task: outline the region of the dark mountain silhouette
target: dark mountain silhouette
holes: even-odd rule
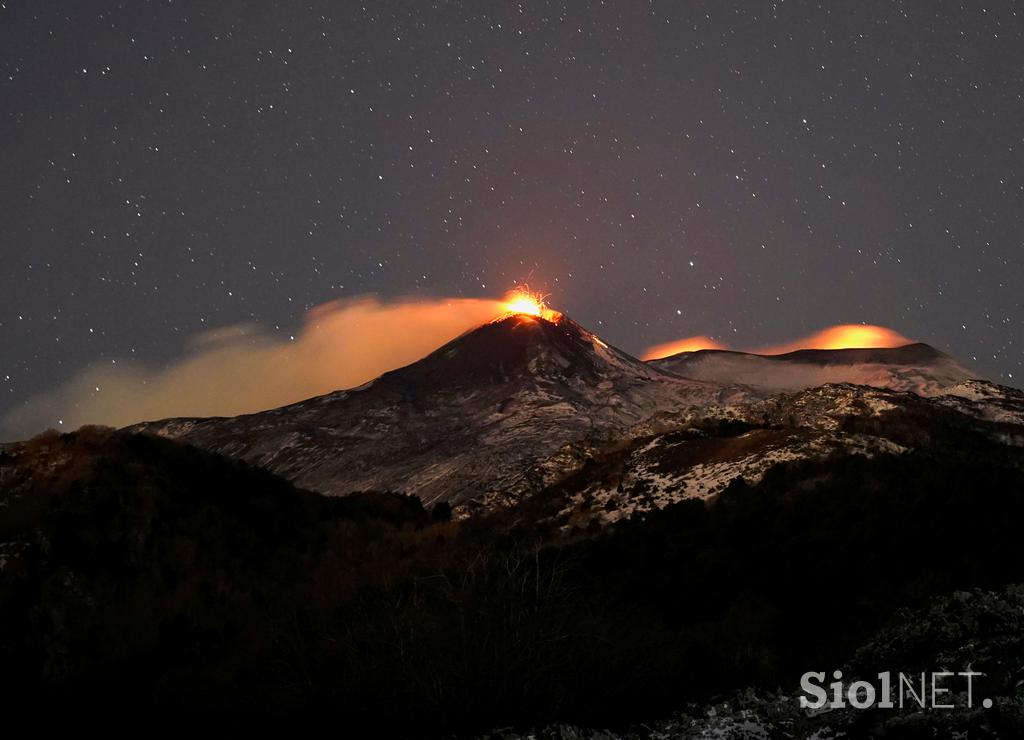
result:
[[[107,727],[150,720],[271,728],[326,721],[356,736],[430,737],[557,722],[612,727],[638,722],[745,687],[793,689],[807,667],[842,666],[866,643],[876,656],[889,642],[875,638],[901,607],[926,608],[931,599],[969,588],[998,588],[1024,580],[1024,562],[1017,535],[1024,505],[1024,450],[1003,444],[954,409],[942,416],[923,403],[930,430],[912,415],[881,421],[906,441],[919,434],[917,451],[869,456],[837,450],[826,457],[777,463],[754,485],[738,479],[710,501],[690,499],[642,512],[605,527],[579,529],[545,515],[543,492],[515,506],[451,523],[427,514],[417,500],[388,493],[326,498],[299,490],[263,471],[171,441],[106,429],[47,436],[5,448],[0,465],[0,681],[10,721],[87,723],[116,696],[117,712],[102,712]],[[1008,704],[996,720],[1011,724],[1020,653],[1003,651],[1003,633],[981,630],[955,612],[935,634],[916,637],[915,655],[945,648],[951,629],[976,636],[964,656],[998,656],[999,672],[985,690]],[[708,428],[696,442],[735,440],[740,428]]]
[[[25,442],[4,446],[0,455],[0,688],[10,717],[12,703],[38,709],[57,700],[74,717],[118,702],[110,720],[125,719],[137,703],[141,714],[183,703],[194,713],[258,711],[266,692],[294,693],[293,676],[276,676],[252,663],[283,659],[273,641],[282,639],[296,607],[312,597],[317,576],[338,532],[357,531],[361,536],[342,536],[346,555],[337,550],[331,561],[348,563],[375,557],[367,547],[381,547],[403,527],[423,527],[431,521],[417,499],[389,494],[364,494],[338,500],[303,491],[265,471],[178,442],[88,426],[71,434],[47,433]]]

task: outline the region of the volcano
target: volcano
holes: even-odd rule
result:
[[[459,337],[414,364],[387,373],[366,384],[269,411],[229,418],[174,419],[142,424],[132,428],[175,438],[265,467],[305,488],[336,496],[362,490],[397,490],[418,495],[427,504],[442,500],[471,508],[537,491],[575,470],[593,451],[629,434],[629,430],[665,409],[706,408],[748,399],[746,389],[682,377],[641,361],[606,343],[567,317],[553,314],[553,320],[525,313],[510,313]]]
[[[921,403],[934,412],[1011,425],[1024,420],[1024,401],[1008,390],[975,379],[952,358],[922,343],[891,349],[806,350],[773,357],[704,349],[646,363],[607,343],[565,315],[539,307],[536,313],[511,312],[462,335],[418,361],[362,385],[260,413],[224,418],[180,418],[139,424],[131,429],[170,437],[269,469],[300,487],[334,496],[363,491],[394,491],[417,495],[428,506],[445,500],[462,515],[515,505],[524,499],[558,489],[559,512],[570,522],[578,505],[602,523],[621,514],[662,507],[679,498],[714,496],[736,478],[755,479],[778,461],[824,456],[838,449],[868,455],[904,448],[882,425],[873,433],[843,431],[855,420],[911,413],[922,424]],[[613,472],[582,482],[599,460],[627,451]]]
[[[548,718],[611,722],[594,704],[613,708],[619,727],[678,705],[681,685],[695,703],[754,684],[775,692],[765,712],[778,718],[778,685],[791,685],[814,660],[835,665],[873,645],[883,650],[874,665],[907,665],[901,645],[931,666],[950,666],[941,639],[969,640],[956,669],[977,666],[1008,677],[987,694],[1017,697],[1022,652],[1003,636],[1021,636],[1020,591],[976,599],[958,589],[1020,583],[1024,560],[1018,542],[1024,480],[1024,393],[973,378],[951,358],[923,344],[880,350],[833,350],[764,357],[734,353],[695,353],[643,363],[536,301],[482,325],[416,361],[365,384],[264,412],[228,418],[168,419],[117,431],[92,427],[0,447],[0,689],[21,707],[81,700],[80,718],[115,693],[149,717],[213,708],[262,721],[260,709],[285,720],[324,709],[360,737],[479,736],[485,727],[538,726]],[[955,624],[946,605],[927,620],[897,610],[954,592]],[[786,656],[787,671],[751,672],[764,655]],[[47,673],[53,655],[65,656],[74,673]],[[568,713],[530,714],[539,701],[560,711],[570,697]],[[721,676],[711,686],[695,665],[709,665]],[[920,623],[940,626],[925,644],[919,638]],[[530,687],[509,703],[508,687]],[[663,687],[657,704],[650,704],[651,686]],[[468,731],[452,736],[451,716]]]
[[[922,395],[933,395],[950,386],[977,377],[971,371],[946,354],[926,344],[914,343],[894,348],[845,349],[805,349],[777,355],[764,355],[725,350],[708,349],[681,353],[649,362],[656,367],[687,377],[715,382],[744,384],[769,392],[795,391],[831,383],[849,383],[912,392]]]

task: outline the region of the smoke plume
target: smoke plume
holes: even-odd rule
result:
[[[6,440],[27,436],[49,427],[73,429],[84,424],[122,425],[174,416],[221,416],[242,414],[280,406],[339,389],[357,386],[389,370],[415,361],[460,334],[501,314],[504,302],[490,299],[404,300],[384,303],[371,296],[323,304],[310,311],[300,332],[293,339],[270,333],[256,325],[239,325],[211,331],[193,338],[184,357],[163,368],[108,363],[89,367],[64,386],[29,401],[27,405],[5,417],[0,427]]]
[[[694,336],[648,347],[641,355],[641,359],[648,360],[658,359],[685,352],[691,352],[704,349],[727,349],[726,345],[720,343],[706,336]]]

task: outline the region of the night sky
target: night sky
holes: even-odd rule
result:
[[[247,321],[288,336],[314,305],[345,296],[498,297],[520,280],[551,294],[549,303],[628,351],[698,333],[740,348],[786,341],[832,324],[862,321],[886,326],[950,352],[991,379],[1018,386],[1024,373],[1024,7],[1015,3],[863,2],[378,3],[238,2],[50,2],[2,0],[0,9],[0,416],[97,361],[164,363],[183,354],[191,336]]]

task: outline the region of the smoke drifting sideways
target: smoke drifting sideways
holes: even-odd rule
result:
[[[64,386],[29,400],[26,405],[7,415],[0,424],[0,439],[21,439],[50,427],[69,431],[87,423],[121,427],[141,421],[183,416],[232,416],[277,407],[341,389],[358,386],[389,370],[414,362],[454,338],[504,312],[502,300],[476,299],[399,300],[386,303],[370,296],[321,304],[307,313],[303,328],[291,339],[271,334],[256,325],[238,325],[200,334],[190,344],[184,357],[165,368],[107,363],[86,368]]]

